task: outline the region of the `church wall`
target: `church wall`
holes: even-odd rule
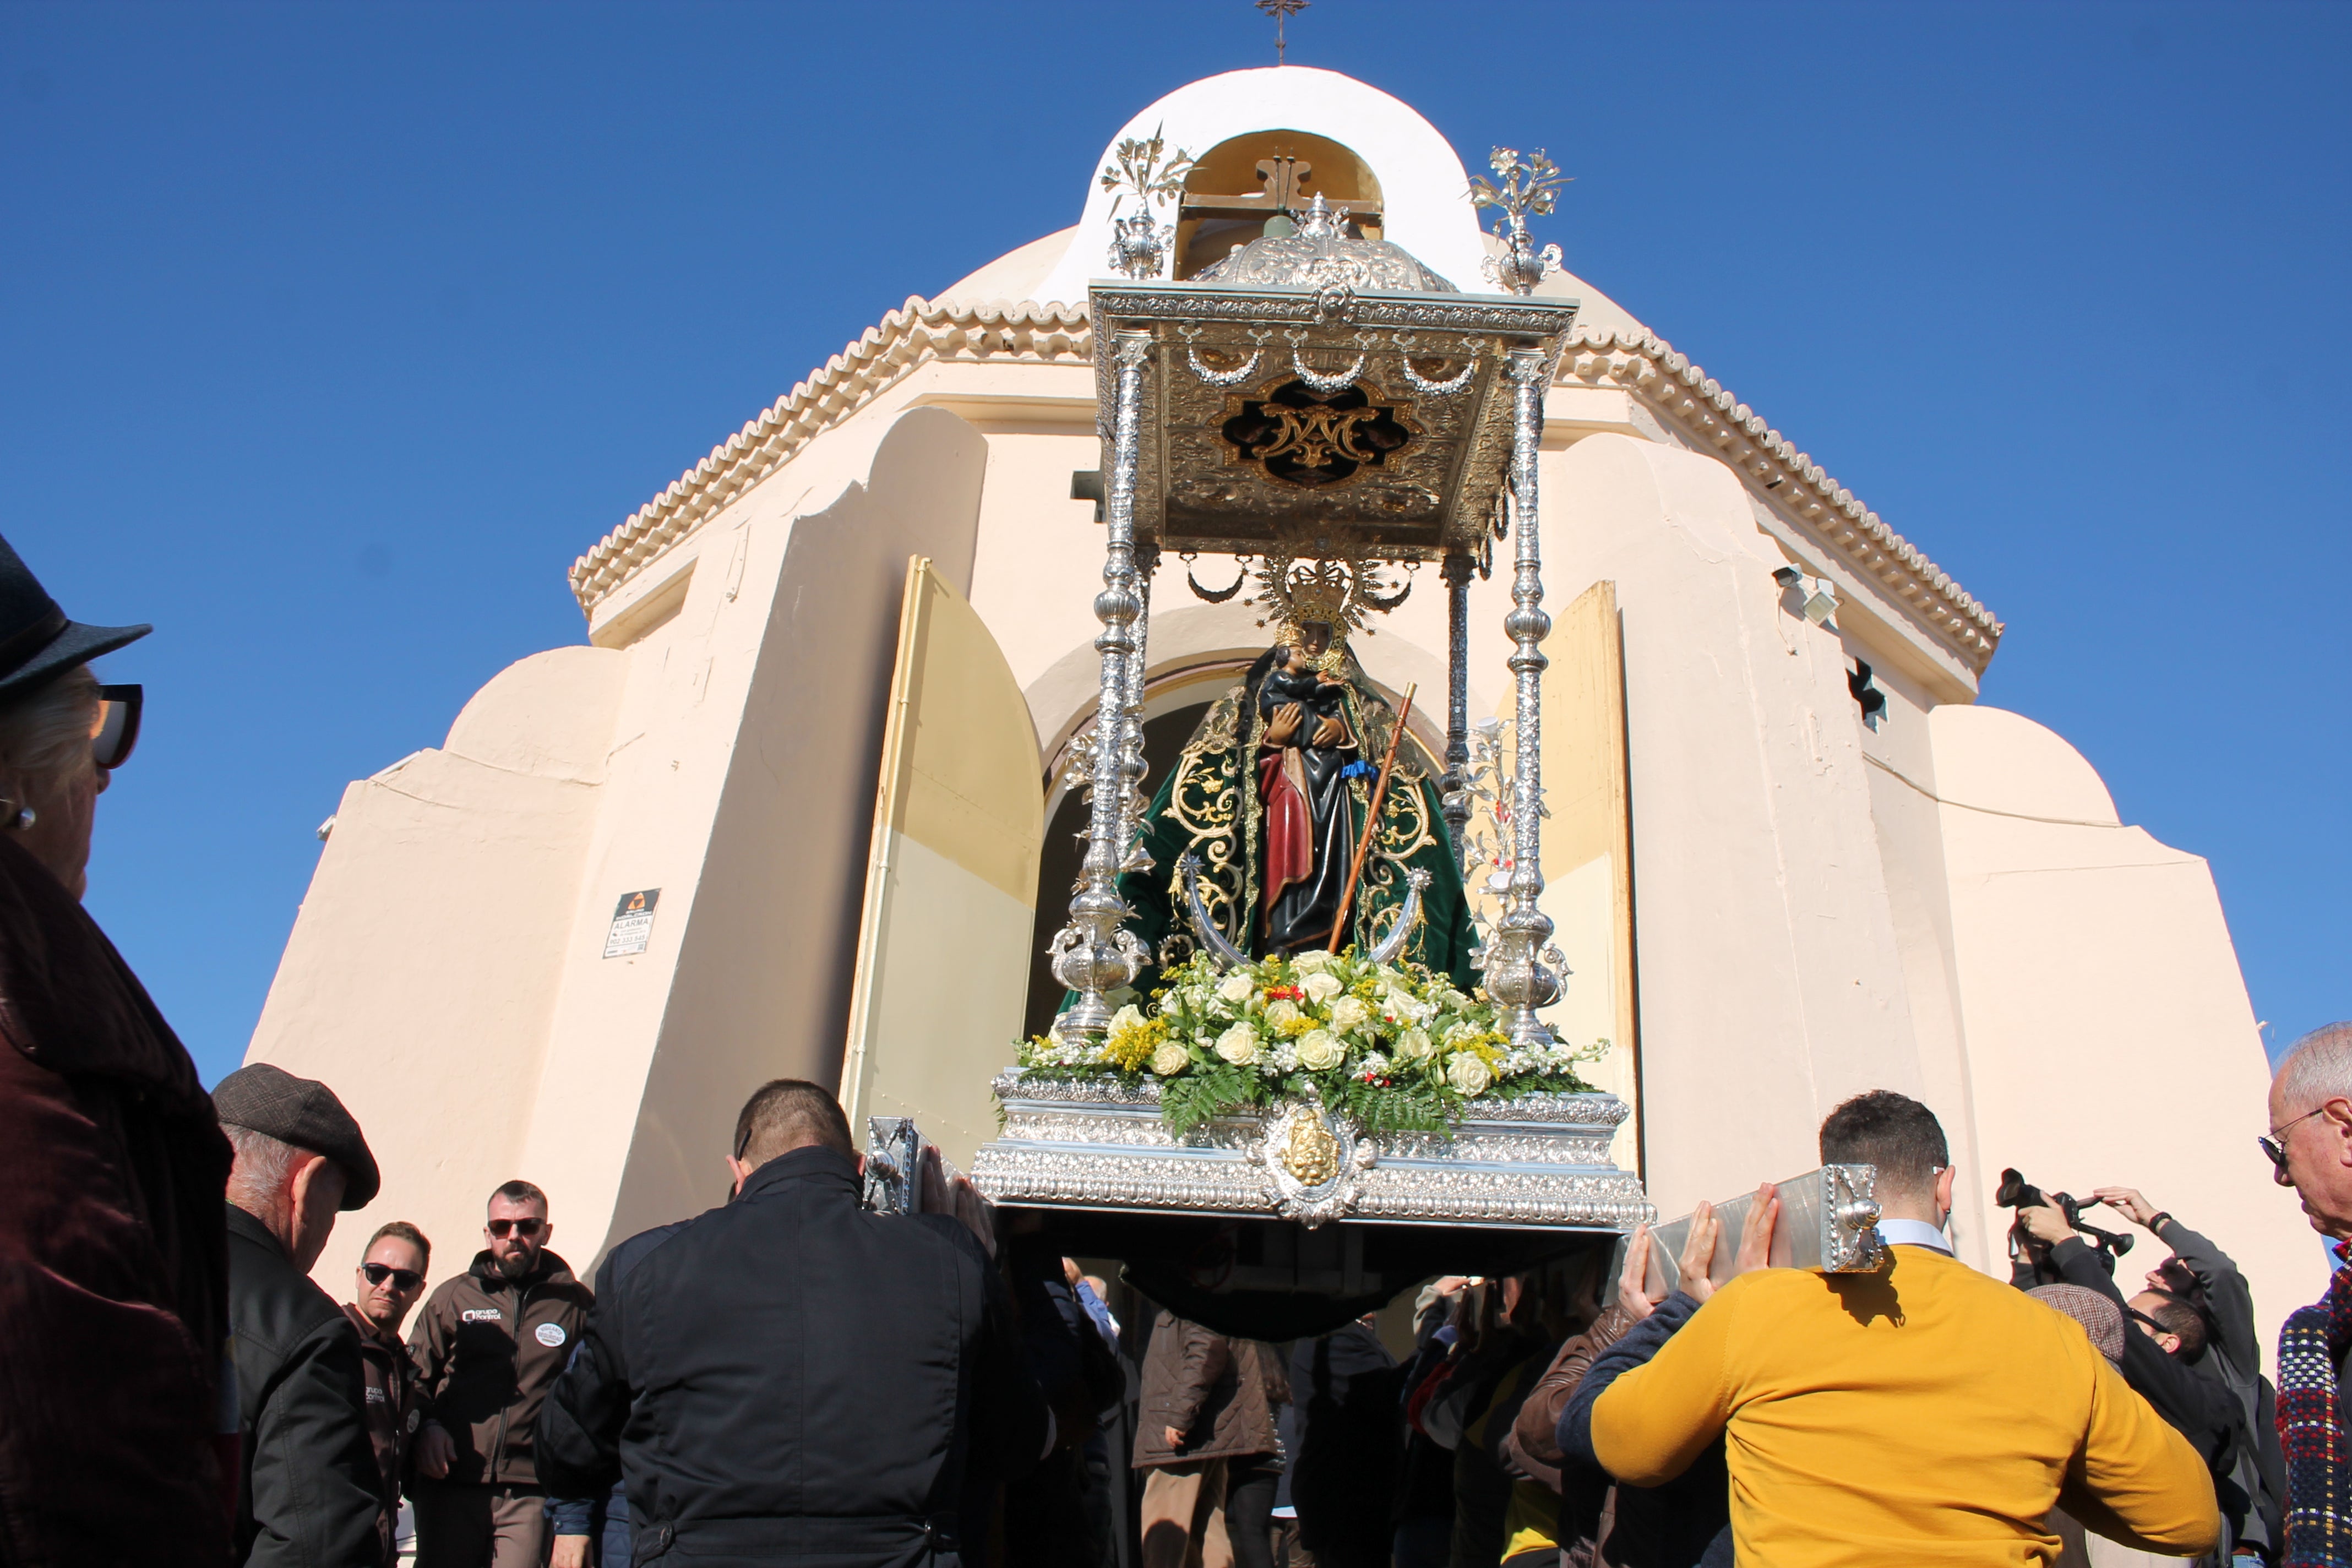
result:
[[[1990,1201],[1999,1161],[1989,1156],[1978,1141],[1976,1102],[1959,1003],[1941,821],[1934,797],[1935,759],[1930,720],[1936,699],[1885,657],[1883,634],[1876,640],[1850,626],[1842,607],[1840,620],[1848,659],[1858,658],[1873,666],[1873,679],[1888,703],[1877,727],[1862,731],[1872,819],[1884,868],[1926,1091],[1924,1099],[1940,1120],[1959,1173],[1951,1230],[1958,1256],[1979,1268],[2004,1272],[2007,1216]]]
[[[516,1112],[534,1098],[586,847],[605,787],[607,749],[631,659],[620,652],[576,647],[535,654],[498,675],[467,704],[442,748],[424,751],[347,788],[246,1056],[331,1085],[362,1127],[383,1171],[383,1191],[367,1209],[343,1218],[318,1274],[340,1293],[374,1227],[392,1218],[410,1219],[438,1242],[437,1276],[461,1268],[477,1247],[485,1194],[518,1169],[525,1124]]]
[[[713,749],[723,771],[689,907],[681,912],[677,958],[638,1097],[615,1097],[582,1062],[579,1100],[626,1113],[623,1135],[582,1140],[558,1117],[538,1142],[546,1158],[568,1160],[585,1186],[628,1152],[611,1205],[610,1240],[695,1211],[724,1196],[723,1156],[735,1112],[751,1087],[778,1075],[833,1083],[839,1074],[884,717],[908,557],[926,553],[960,593],[970,589],[986,440],[954,414],[925,407],[898,416],[874,452],[870,475],[821,510],[768,527],[770,555],[754,568],[772,586],[763,624],[744,628],[749,672],[730,742]],[[792,494],[815,476],[797,462],[766,482]]]
[[[1990,1176],[2013,1164],[2038,1186],[2083,1195],[2102,1184],[2133,1185],[2234,1257],[2252,1282],[2265,1345],[2284,1312],[2316,1297],[2327,1278],[2321,1250],[2253,1146],[2267,1090],[2268,1067],[2207,862],[2120,823],[2097,773],[2062,739],[2031,721],[1993,708],[1946,706],[1931,715],[1936,777],[1982,1159]],[[2117,1277],[2135,1283],[2163,1250],[2144,1234]],[[2110,1215],[2102,1228],[2133,1228]]]
[[[1650,1193],[1667,1213],[1815,1164],[1817,1121],[1837,1100],[1868,1087],[1925,1092],[1881,860],[1873,837],[1858,724],[1836,636],[1783,613],[1771,573],[1782,553],[1759,531],[1740,486],[1719,462],[1622,436],[1594,434],[1544,464],[1546,515],[1567,521],[1548,531],[1552,602],[1564,604],[1592,580],[1614,580],[1622,612],[1631,764],[1636,942]]]

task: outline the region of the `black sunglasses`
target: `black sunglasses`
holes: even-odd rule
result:
[[[493,1237],[505,1237],[511,1231],[521,1237],[528,1238],[537,1236],[545,1222],[539,1217],[524,1217],[513,1219],[491,1219],[487,1222],[487,1228]]]
[[[388,1278],[401,1292],[411,1292],[422,1287],[425,1276],[417,1272],[374,1262],[366,1262],[362,1267],[362,1272],[371,1286],[382,1286]]]
[[[2257,1137],[2258,1145],[2272,1163],[2277,1173],[2283,1176],[2287,1175],[2287,1154],[2284,1145],[2284,1135],[2294,1126],[2320,1114],[2326,1108],[2323,1105],[2273,1130],[2270,1135]]]
[[[142,687],[135,684],[100,686],[100,713],[92,738],[94,760],[100,768],[110,771],[121,767],[131,756],[139,736],[143,702]]]

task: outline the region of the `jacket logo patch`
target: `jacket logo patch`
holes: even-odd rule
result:
[[[385,1390],[377,1386],[371,1385],[364,1388],[365,1402],[370,1405],[382,1405],[388,1403]]]
[[[565,1343],[566,1331],[559,1324],[550,1322],[539,1325],[535,1331],[535,1337],[541,1345],[551,1348],[558,1347]]]
[[[495,1308],[465,1309],[460,1314],[460,1321],[464,1322],[488,1321],[502,1321],[502,1312]]]

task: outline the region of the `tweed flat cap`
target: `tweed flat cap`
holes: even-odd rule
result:
[[[2111,1363],[2119,1363],[2124,1352],[2126,1329],[2123,1310],[2106,1296],[2086,1288],[2062,1283],[2036,1287],[2026,1293],[2063,1314],[2074,1320],[2084,1328],[2095,1349]]]
[[[380,1191],[380,1171],[360,1128],[332,1090],[318,1081],[298,1078],[268,1063],[253,1063],[224,1078],[212,1092],[218,1120],[330,1158],[343,1169],[348,1179],[341,1209],[348,1212],[364,1207]]]

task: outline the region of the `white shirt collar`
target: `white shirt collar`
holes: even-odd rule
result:
[[[1952,1246],[1941,1227],[1920,1221],[1904,1218],[1881,1218],[1875,1226],[1883,1243],[1889,1246],[1901,1244],[1923,1247],[1950,1256],[1954,1255]]]

